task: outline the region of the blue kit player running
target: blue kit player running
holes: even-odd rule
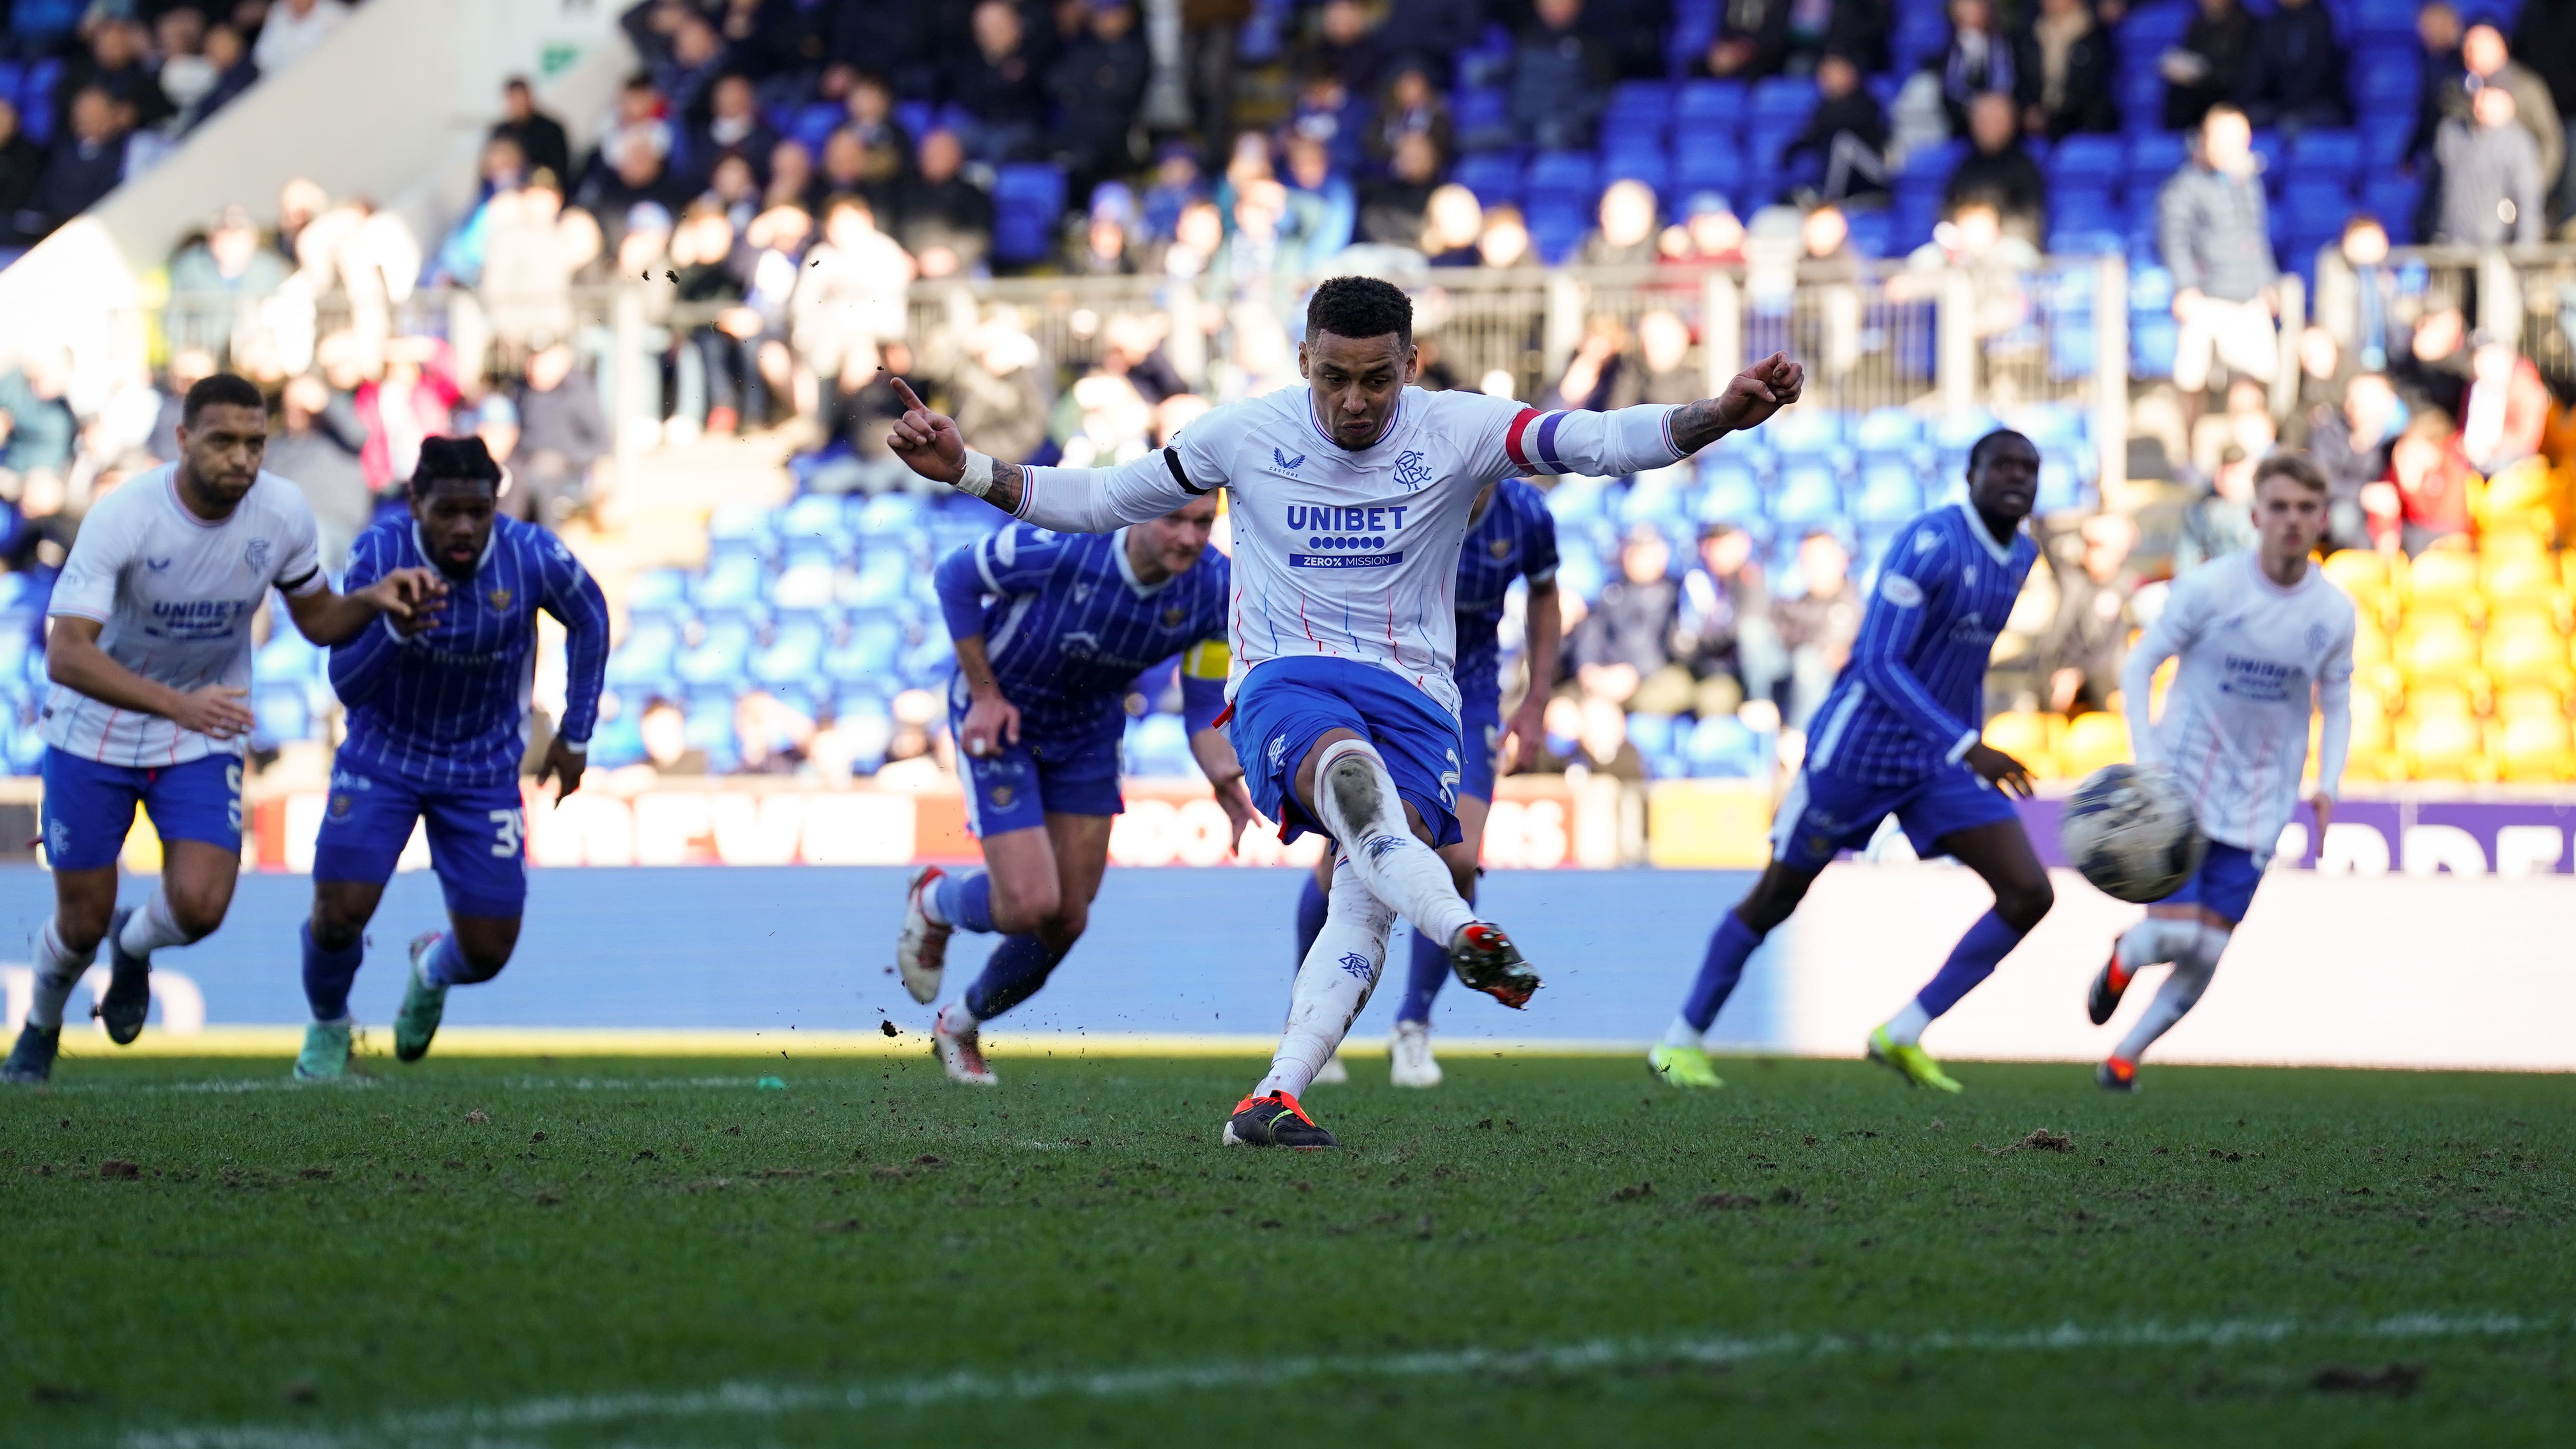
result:
[[[427,566],[448,583],[447,608],[420,630],[370,629],[332,651],[331,681],[347,709],[347,736],[338,749],[314,861],[314,905],[302,935],[303,982],[313,1018],[293,1073],[302,1082],[336,1081],[346,1076],[350,1049],[349,993],[364,956],[364,933],[417,823],[422,823],[453,928],[411,941],[408,985],[393,1030],[397,1058],[417,1062],[429,1049],[451,985],[487,982],[505,966],[516,943],[526,895],[525,820],[518,772],[526,752],[539,611],[553,615],[566,629],[567,683],[564,715],[538,771],[568,795],[579,786],[603,682],[610,630],[602,592],[559,539],[544,529],[496,515],[503,474],[479,439],[426,439],[410,487],[410,514],[375,524],[352,547],[350,582]]]
[[[2353,602],[2309,561],[2327,528],[2328,481],[2307,454],[2281,451],[2264,459],[2255,471],[2252,513],[2258,547],[2211,561],[2176,580],[2164,608],[2122,666],[2122,690],[2139,761],[2168,769],[2187,791],[2208,847],[2199,872],[2120,937],[2088,995],[2091,1021],[2106,1025],[2138,971],[2167,962],[2172,968],[2144,1014],[2095,1075],[2104,1090],[2134,1091],[2141,1054],[2197,1004],[2254,894],[2300,799],[2312,713],[2319,725],[2318,785],[2309,799],[2320,842],[2331,821],[2348,750],[2356,616]],[[2159,718],[2151,719],[2154,675],[2168,658],[2180,659]]]
[[[932,1042],[952,1080],[987,1085],[995,1081],[981,1050],[979,1026],[1035,995],[1082,934],[1105,870],[1111,826],[1123,807],[1119,779],[1125,696],[1140,673],[1178,654],[1190,745],[1239,839],[1254,817],[1241,766],[1215,720],[1223,706],[1230,566],[1209,542],[1217,500],[1204,497],[1111,534],[1060,534],[1019,523],[944,557],[933,575],[959,659],[951,694],[951,721],[967,780],[969,821],[982,846],[987,869],[953,875],[929,866],[913,877],[897,953],[898,970],[915,999],[927,1004],[939,993],[949,936],[956,929],[1004,934],[977,981],[938,1014]]]
[[[1456,667],[1464,764],[1455,807],[1464,849],[1456,887],[1471,907],[1476,900],[1476,863],[1496,777],[1535,755],[1550,683],[1555,677],[1561,642],[1561,618],[1555,584],[1558,557],[1554,523],[1542,493],[1524,480],[1508,477],[1480,501],[1461,550],[1456,587]],[[1431,1006],[1452,968],[1442,945],[1417,932],[1390,1048],[1390,1081],[1400,1087],[1429,1088],[1443,1080],[1428,1034]],[[1525,633],[1530,686],[1508,724],[1502,716],[1500,624],[1515,580],[1526,580]],[[1297,911],[1298,960],[1301,964],[1325,924],[1333,861],[1322,859],[1303,887]],[[1337,1080],[1335,1059],[1317,1080]]]
[[[1961,1091],[1920,1046],[1922,1030],[1986,977],[2053,906],[2052,888],[2005,791],[2028,795],[2030,778],[2020,762],[1982,742],[1983,687],[1990,651],[2038,554],[2021,527],[2034,502],[2040,456],[2018,432],[1996,431],[1979,440],[1968,455],[1968,498],[1912,520],[1891,542],[1849,661],[1816,714],[1804,764],[1775,817],[1770,864],[1751,892],[1721,919],[1683,1010],[1648,1057],[1655,1074],[1677,1087],[1721,1086],[1703,1049],[1703,1037],[1760,941],[1794,911],[1815,878],[1841,849],[1863,847],[1891,814],[1922,856],[1949,855],[1975,870],[1995,892],[1995,907],[1970,928],[1929,984],[1868,1040],[1867,1053],[1917,1085]]]
[[[1161,515],[1221,486],[1233,492],[1234,588],[1229,614],[1231,736],[1256,804],[1288,837],[1325,830],[1340,849],[1327,920],[1297,977],[1290,1020],[1266,1077],[1238,1106],[1220,1136],[1225,1143],[1319,1148],[1336,1145],[1295,1100],[1340,1042],[1376,982],[1396,917],[1442,944],[1462,981],[1518,1007],[1539,983],[1507,935],[1469,909],[1454,880],[1465,854],[1454,804],[1465,771],[1453,667],[1457,562],[1475,500],[1500,477],[1544,472],[1616,476],[1671,464],[1733,429],[1754,425],[1797,398],[1803,370],[1777,356],[1737,377],[1723,397],[1683,406],[1543,414],[1503,398],[1417,389],[1410,299],[1384,280],[1337,276],[1310,295],[1299,359],[1307,385],[1219,407],[1190,424],[1169,446],[1107,469],[1025,467],[969,451],[956,428],[897,384],[905,408],[888,441],[912,469],[1051,529],[1096,533]]]
[[[149,1013],[151,953],[197,940],[219,927],[230,905],[241,858],[243,748],[254,718],[242,702],[252,678],[251,618],[275,590],[297,629],[317,644],[337,644],[385,618],[406,623],[437,609],[444,586],[422,569],[391,571],[335,593],[318,563],[316,523],[297,485],[261,471],[268,412],[259,388],[239,375],[215,374],[190,387],[182,403],[177,463],[130,479],[90,509],[51,596],[42,827],[58,905],[35,941],[34,993],[26,1023],[0,1074],[13,1083],[47,1082],[59,1045],[63,1005],[105,938],[111,954],[111,982],[96,1010],[112,1042],[132,1043]],[[143,907],[117,909],[118,860],[139,803],[148,811],[164,847],[161,880]]]

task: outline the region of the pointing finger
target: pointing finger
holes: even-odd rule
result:
[[[927,412],[927,408],[900,375],[890,378],[891,385],[909,412]]]

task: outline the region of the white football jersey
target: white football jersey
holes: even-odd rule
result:
[[[190,513],[176,496],[175,463],[132,477],[94,507],[84,521],[51,596],[48,614],[99,620],[104,626],[99,643],[109,656],[138,675],[186,692],[217,683],[247,689],[252,677],[251,619],[272,587],[297,595],[329,587],[318,562],[316,525],[303,493],[293,482],[262,472],[228,519],[211,523]],[[115,708],[55,684],[42,711],[41,734],[55,749],[108,764],[141,767],[179,764],[213,753],[243,753],[244,738],[220,742],[155,715]]]
[[[2258,553],[2251,550],[2212,561],[2176,580],[2162,613],[2134,648],[2124,668],[2123,685],[2133,740],[2140,760],[2166,767],[2183,783],[2204,834],[2267,861],[2297,805],[2308,752],[2312,703],[2329,715],[2328,746],[2320,763],[2320,786],[2331,795],[2339,788],[2342,731],[2330,727],[2345,716],[2354,663],[2355,610],[2350,598],[2312,565],[2294,587],[2283,589],[2263,574]],[[2152,676],[2166,658],[2179,656],[2180,663],[2165,696],[2161,718],[2146,726]]]
[[[1019,516],[1047,527],[1092,532],[1159,515],[1218,485],[1232,493],[1233,584],[1228,620],[1234,654],[1229,697],[1248,671],[1271,659],[1306,656],[1356,659],[1386,667],[1456,714],[1460,698],[1453,677],[1457,564],[1476,496],[1499,477],[1527,473],[1583,473],[1612,476],[1677,461],[1668,408],[1643,406],[1613,413],[1539,412],[1514,400],[1461,391],[1404,390],[1384,434],[1368,448],[1346,451],[1314,419],[1311,390],[1301,385],[1216,408],[1188,425],[1170,447],[1110,470],[1031,468]]]

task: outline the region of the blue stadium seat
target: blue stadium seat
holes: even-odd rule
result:
[[[1749,90],[1741,80],[1699,79],[1682,82],[1675,96],[1672,118],[1677,128],[1687,127],[1698,131],[1717,130],[1732,131],[1740,124],[1750,108]]]
[[[845,106],[826,101],[808,103],[796,115],[786,129],[787,136],[798,141],[818,156],[827,138],[849,118]]]
[[[2353,55],[2349,76],[2349,86],[2356,109],[2364,115],[2402,106],[2410,117],[2421,86],[2421,53],[2411,42],[2400,46],[2362,48]]]
[[[674,662],[674,673],[684,684],[701,685],[734,680],[741,676],[754,646],[754,634],[749,622],[739,619],[727,619],[710,623],[702,640],[696,645],[681,652]]]
[[[1569,260],[1591,225],[1589,207],[1560,202],[1547,204],[1533,202],[1527,211],[1526,218],[1534,249],[1542,261],[1549,265],[1559,265]]]
[[[758,650],[751,660],[749,674],[753,680],[773,688],[808,684],[817,677],[821,657],[828,642],[821,625],[809,619],[799,619],[779,626],[770,642]]]
[[[1672,111],[1672,89],[1667,82],[1648,80],[1622,81],[1615,87],[1600,122],[1602,136],[1609,141],[1636,139],[1659,141]]]
[[[784,610],[815,610],[830,606],[835,600],[839,570],[830,556],[803,555],[792,558],[766,592],[769,600]]]
[[[1865,531],[1874,526],[1897,526],[1924,509],[1918,467],[1910,457],[1875,456],[1862,463],[1859,489],[1851,502],[1850,515]]]
[[[2366,178],[2361,189],[2361,208],[2375,215],[2387,230],[2392,241],[2402,245],[2412,240],[2416,210],[2422,194],[2422,181],[2398,172],[2373,172]]]
[[[1189,746],[1185,722],[1178,716],[1158,713],[1130,721],[1124,736],[1123,763],[1128,775],[1151,778],[1187,777],[1197,772]]]
[[[1945,181],[1966,154],[1966,143],[1954,139],[1914,149],[1907,154],[1901,172],[1906,178],[1932,178],[1936,183]]]
[[[1669,193],[1672,185],[1671,165],[1660,151],[1624,146],[1603,155],[1596,176],[1597,184],[1604,189],[1616,180],[1640,180],[1661,196]]]
[[[836,683],[882,685],[894,669],[903,640],[901,626],[886,616],[863,618],[853,623],[846,637],[827,647],[821,661],[821,674]]]
[[[2282,186],[2278,199],[2268,215],[2276,229],[2284,226],[2303,227],[2311,231],[2331,226],[2337,229],[2354,208],[2348,183],[2341,177],[2294,175]]]
[[[2287,170],[2291,179],[2306,176],[2329,176],[2339,180],[2347,179],[2360,170],[2363,163],[2363,141],[2360,132],[2352,130],[2311,130],[2300,133],[2287,151]]]
[[[2125,172],[2125,157],[2121,141],[2113,136],[2078,134],[2069,136],[2055,148],[2049,159],[2048,171],[2055,187],[2098,181],[2098,189],[2108,192]]]
[[[1067,179],[1061,168],[1048,163],[1010,163],[997,169],[993,193],[995,212],[995,255],[1000,261],[1022,263],[1040,260],[1052,250],[1057,226],[1065,207]]]
[[[1779,412],[1762,429],[1773,448],[1785,454],[1830,452],[1845,442],[1845,415],[1834,409],[1816,406],[1797,406]]]
[[[2128,195],[2134,205],[2142,193],[2151,197],[2158,188],[2188,161],[2186,139],[2175,133],[2152,132],[2130,136],[2126,169]]]
[[[1474,152],[1510,146],[1511,141],[1507,95],[1497,87],[1460,86],[1451,99],[1453,122],[1461,145]]]
[[[2085,506],[2094,470],[2079,454],[2070,449],[2044,448],[2035,510],[2042,513],[2065,511]]]
[[[687,594],[689,575],[683,570],[663,568],[645,570],[637,574],[628,596],[629,610],[670,607],[684,603]]]
[[[1818,99],[1815,85],[1811,77],[1773,76],[1757,82],[1751,92],[1749,118],[1755,120],[1786,120],[1793,123],[1793,129],[1804,126]]]
[[[2035,445],[2043,449],[2055,448],[2072,449],[2081,447],[2087,434],[2086,416],[2077,408],[2055,403],[2038,403],[2015,408],[2001,421],[2029,437]]]
[[[264,684],[256,689],[253,699],[254,726],[252,739],[254,747],[271,748],[285,742],[309,739],[314,735],[314,720],[307,695],[300,686]]]
[[[2131,11],[2123,22],[2119,35],[2123,54],[2132,55],[2143,54],[2151,57],[2179,43],[2193,16],[2193,6],[2173,0],[2164,0],[2164,3],[2142,5]]]
[[[1701,523],[1731,523],[1747,527],[1760,519],[1763,513],[1762,492],[1751,469],[1739,463],[1722,460],[1712,460],[1702,465],[1703,482],[1696,516]]]
[[[1648,759],[1675,753],[1674,745],[1678,722],[1673,715],[1638,712],[1627,715],[1628,739]]]
[[[631,624],[626,636],[613,651],[607,663],[606,678],[609,685],[628,689],[660,683],[670,677],[680,641],[680,632],[674,625],[658,620]]]
[[[714,691],[688,700],[684,736],[686,743],[706,752],[710,768],[718,772],[729,771],[739,763],[740,753],[733,721],[733,702],[728,691]]]
[[[1738,720],[1728,715],[1700,720],[1691,732],[1685,754],[1693,778],[1752,778],[1763,774],[1769,764],[1763,757],[1761,738]]]
[[[1591,154],[1572,151],[1545,151],[1533,156],[1524,180],[1526,202],[1531,209],[1554,205],[1588,209],[1593,199],[1596,164]]]
[[[1474,192],[1480,202],[1488,206],[1508,202],[1517,204],[1522,195],[1522,163],[1518,155],[1507,152],[1481,152],[1462,156],[1454,169],[1452,179]]]
[[[850,529],[840,500],[824,495],[807,495],[796,499],[775,515],[773,529],[792,546],[800,540],[820,541],[837,551],[845,546]]]
[[[1747,176],[1742,154],[1731,135],[1689,136],[1677,140],[1671,181],[1677,195],[1682,198],[1701,191],[1716,191],[1730,196],[1742,188]]]
[[[1890,256],[1893,236],[1893,218],[1885,210],[1851,212],[1848,216],[1848,231],[1850,246],[1862,256],[1875,259]]]
[[[1771,500],[1769,515],[1785,535],[1813,527],[1829,526],[1839,521],[1844,510],[1839,486],[1834,470],[1822,464],[1806,463],[1784,467],[1779,486]]]
[[[1945,414],[1934,420],[1928,430],[1928,439],[1935,447],[1947,451],[1963,451],[2000,424],[1994,415],[1981,407],[1973,407],[1964,411]]]
[[[1850,429],[1851,445],[1865,451],[1909,449],[1921,439],[1921,422],[1913,413],[1901,407],[1883,406],[1872,410],[1855,420]]]

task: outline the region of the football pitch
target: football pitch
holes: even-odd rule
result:
[[[1218,1148],[1216,1127],[1258,1069],[1246,1059],[1000,1058],[1001,1090],[953,1088],[929,1058],[434,1060],[353,1089],[291,1090],[283,1061],[100,1058],[67,1058],[53,1090],[0,1094],[1,1441],[27,1445],[323,1446],[1662,1442],[2543,1444],[2576,1418],[2576,1256],[2566,1248],[2576,1079],[2542,1076],[2152,1068],[2137,1098],[2104,1098],[2081,1067],[1960,1064],[1966,1097],[1933,1098],[1860,1063],[1731,1059],[1725,1092],[1684,1098],[1629,1059],[1450,1056],[1442,1089],[1399,1094],[1371,1058],[1308,1103],[1350,1146],[1320,1155]]]

